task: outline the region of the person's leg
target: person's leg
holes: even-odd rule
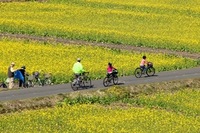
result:
[[[79,74],[75,74],[74,72],[74,79],[73,84],[79,83],[77,82],[78,80]]]
[[[115,77],[116,77],[116,73],[114,72],[112,72],[112,76]]]
[[[12,89],[14,86],[14,78],[9,78],[9,89]]]
[[[22,86],[23,81],[21,80],[19,80],[19,87],[23,87]]]
[[[24,78],[23,87],[26,88],[26,84],[25,77]]]
[[[145,64],[144,66],[140,66],[141,70],[142,68],[142,73],[146,72],[145,71]]]
[[[76,77],[77,81],[80,81],[81,79],[80,75],[81,77],[81,74],[76,74]]]
[[[107,78],[111,77],[110,76],[109,72],[108,74],[107,72]]]

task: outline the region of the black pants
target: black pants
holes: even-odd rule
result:
[[[23,87],[21,86],[26,87],[25,82],[25,78],[24,81],[20,80],[19,81],[19,87]]]
[[[114,73],[107,73],[107,76],[108,78],[112,76],[113,77],[115,77],[116,74]]]

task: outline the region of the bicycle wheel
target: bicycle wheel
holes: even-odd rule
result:
[[[34,85],[33,81],[29,81],[27,82],[28,86],[29,87],[34,87]]]
[[[70,83],[71,85],[72,90],[76,91],[77,89],[78,91],[79,86],[76,81],[76,79],[75,79]]]
[[[151,67],[149,67],[148,69],[147,67],[146,74],[149,76],[153,76],[155,73],[155,68]]]
[[[89,77],[85,77],[83,82],[84,82],[85,89],[86,88],[90,88],[91,86],[91,79]]]
[[[140,78],[142,76],[142,72],[141,68],[136,68],[134,74],[136,78]]]
[[[116,85],[118,84],[118,76],[114,76],[113,79],[113,84]]]
[[[51,85],[52,83],[51,79],[45,79],[43,85]]]
[[[106,76],[103,80],[103,84],[105,87],[109,86],[110,82],[110,79],[107,77]]]
[[[42,81],[38,78],[39,79],[36,79],[34,83],[34,87],[39,87],[43,86],[43,85]]]

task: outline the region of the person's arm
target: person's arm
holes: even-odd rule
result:
[[[16,71],[12,66],[10,69],[11,72],[15,72]]]
[[[85,71],[82,64],[80,64],[80,69],[82,73],[85,72]]]
[[[115,66],[114,68],[113,66],[112,70],[116,70]]]
[[[147,66],[148,62],[146,59],[144,64],[146,64]]]

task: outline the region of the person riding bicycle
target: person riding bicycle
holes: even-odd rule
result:
[[[109,62],[108,64],[107,71],[107,77],[110,77],[112,75],[114,77],[116,73],[117,75],[116,69],[117,71],[117,69],[111,65],[113,64]]]
[[[145,59],[148,57],[144,56],[143,55],[140,65],[140,67],[143,71],[146,70],[146,66],[148,63],[149,62]]]
[[[77,58],[77,62],[75,63],[74,64],[72,69],[74,73],[75,79],[79,79],[78,78],[81,74],[85,72],[85,71],[82,64],[81,63],[80,64],[81,60],[80,58]]]

